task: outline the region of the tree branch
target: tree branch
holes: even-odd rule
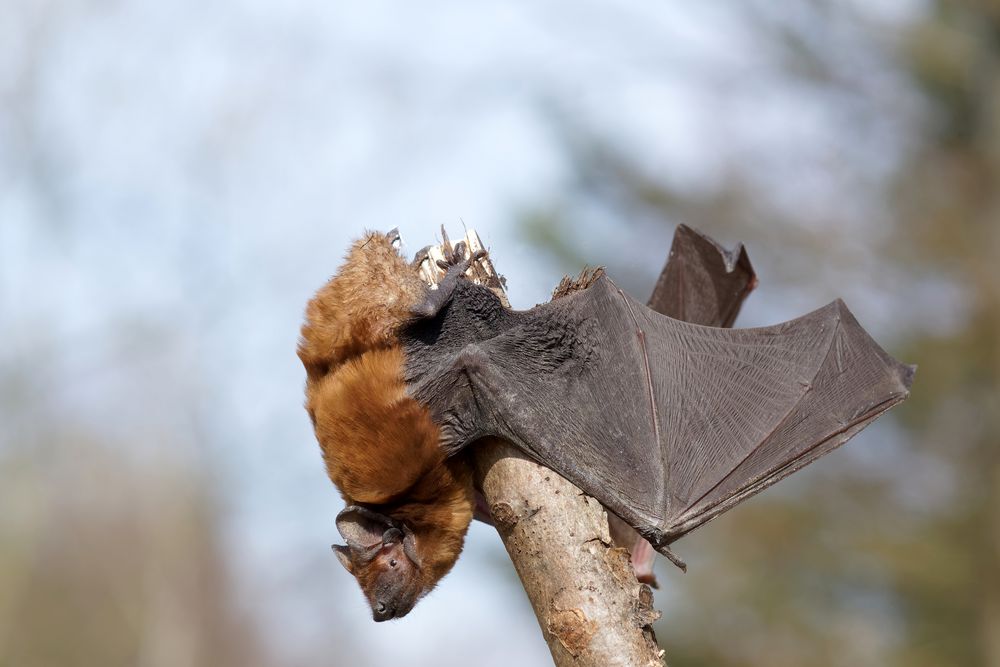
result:
[[[662,655],[650,626],[661,614],[652,608],[652,590],[635,579],[627,549],[613,546],[603,506],[556,473],[528,459],[512,446],[496,438],[477,443],[474,455],[476,478],[493,516],[494,522],[529,598],[556,666],[662,665]]]

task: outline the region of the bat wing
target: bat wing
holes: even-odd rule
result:
[[[666,264],[657,281],[652,295],[647,303],[652,310],[673,318],[706,326],[731,327],[736,318],[744,299],[757,285],[756,276],[745,249],[740,244],[732,251],[727,250],[708,237],[682,224],[676,230]]]
[[[529,311],[525,318],[492,338],[465,345],[455,356],[450,379],[434,384],[460,398],[440,414],[445,430],[458,429],[454,439],[467,441],[484,434],[501,436],[566,477],[634,527],[658,549],[840,445],[906,396],[914,370],[895,361],[870,338],[840,300],[798,319],[771,327],[736,330],[699,326],[665,317],[636,302],[605,277],[584,291]]]
[[[730,252],[707,236],[683,224],[677,227],[665,266],[658,279],[647,305],[654,311],[675,319],[712,327],[731,327],[745,299],[757,285],[757,279],[747,253],[741,244]],[[654,553],[647,542],[612,512],[609,516],[609,524],[615,543],[629,546],[635,571],[642,581],[655,584],[656,579],[652,572]],[[683,562],[671,557],[676,564],[683,568]]]

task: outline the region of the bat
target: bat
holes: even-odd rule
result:
[[[372,234],[355,244],[342,268],[310,303],[298,353],[307,369],[307,405],[331,477],[348,504],[336,523],[348,545],[334,547],[342,564],[357,578],[378,620],[403,616],[450,568],[459,554],[472,512],[471,478],[463,449],[480,437],[498,435],[579,485],[680,566],[667,546],[679,537],[840,444],[907,394],[913,370],[892,360],[866,335],[841,302],[777,327],[730,331],[672,320],[634,301],[601,274],[571,288],[554,301],[524,312],[507,310],[490,291],[460,278],[479,257],[462,258],[461,243],[446,263],[449,269],[438,291],[415,284],[413,270],[393,250],[391,236]],[[678,231],[672,255],[650,302],[660,310],[711,324],[730,324],[756,279],[742,248],[732,255],[686,228]]]

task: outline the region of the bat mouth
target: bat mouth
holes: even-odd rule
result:
[[[383,622],[403,618],[411,611],[417,600],[415,598],[412,603],[394,604],[380,601],[376,601],[372,606],[372,619],[376,622]]]

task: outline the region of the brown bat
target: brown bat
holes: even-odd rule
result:
[[[667,547],[674,540],[839,445],[907,395],[913,370],[894,361],[869,338],[840,301],[804,317],[770,328],[731,330],[695,325],[665,317],[635,301],[602,275],[585,288],[525,312],[507,310],[489,290],[460,279],[466,265],[455,260],[439,290],[416,300],[409,315],[388,327],[398,336],[341,363],[310,383],[308,402],[331,476],[350,505],[337,520],[348,545],[337,550],[342,562],[357,576],[378,620],[401,616],[448,570],[458,554],[471,511],[471,484],[459,452],[484,435],[504,438],[575,483],[636,530],[658,550],[682,566]],[[469,490],[462,512],[446,512],[449,542],[427,522],[426,513],[457,488]],[[714,288],[717,296],[736,289],[735,309],[712,307],[721,324],[729,324],[752,280]],[[318,347],[309,334],[323,329],[310,320],[303,330],[305,351]],[[684,305],[682,288],[671,299],[685,309],[701,307],[711,294],[702,294],[698,303]],[[441,467],[457,471],[444,484],[430,481]],[[324,390],[352,377],[356,383],[338,395]],[[410,474],[399,484],[386,460]],[[367,298],[363,284],[353,284],[359,304]],[[383,363],[358,369],[371,356]],[[429,491],[444,495],[427,502]],[[733,305],[731,294],[717,303]],[[742,255],[726,267],[740,267]],[[437,442],[438,459],[429,453]]]
[[[298,354],[307,371],[306,404],[329,474],[348,506],[337,517],[337,525],[348,546],[333,546],[342,565],[356,577],[371,606],[375,621],[402,616],[454,566],[475,509],[471,469],[464,457],[448,457],[439,444],[440,432],[426,408],[409,396],[403,380],[404,356],[397,337],[406,323],[435,315],[470,262],[453,255],[455,264],[437,290],[432,290],[420,280],[416,268],[406,263],[395,248],[399,238],[395,230],[387,234],[369,233],[353,245],[341,269],[308,303]]]

